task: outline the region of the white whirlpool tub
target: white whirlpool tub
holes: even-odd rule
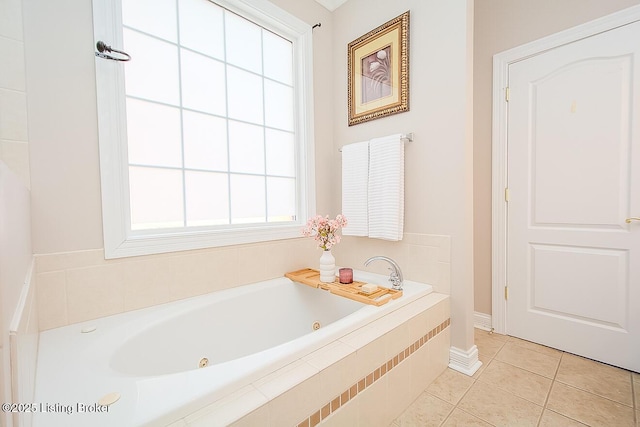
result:
[[[226,396],[384,316],[388,315],[431,292],[430,285],[406,281],[403,296],[379,307],[363,304],[294,282],[285,277],[221,291],[206,295],[42,332],[40,336],[35,397],[38,406],[34,418],[34,427],[71,426],[162,426],[170,424]],[[355,271],[355,279],[384,285],[386,277]],[[114,392],[120,395],[120,399],[107,408],[95,405],[103,396]],[[204,360],[208,359],[208,366],[200,368]]]

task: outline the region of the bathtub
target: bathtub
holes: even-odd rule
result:
[[[170,424],[232,393],[376,320],[388,315],[433,291],[429,285],[406,281],[403,296],[379,307],[363,304],[294,282],[286,278],[279,278],[153,307],[42,332],[40,338],[36,382],[34,426],[162,426]],[[384,285],[387,277],[355,271],[355,279]],[[120,395],[119,400],[107,407],[95,404],[104,396],[114,392]]]

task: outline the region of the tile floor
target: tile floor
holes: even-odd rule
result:
[[[476,329],[475,336],[482,366],[473,378],[448,369],[428,387],[390,427],[457,426],[571,426],[640,427],[640,374],[634,373],[512,337],[495,334]]]

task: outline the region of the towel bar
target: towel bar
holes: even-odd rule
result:
[[[404,141],[405,142],[412,142],[414,139],[414,134],[412,131],[411,133],[403,134],[401,134],[400,139]],[[342,152],[342,148],[341,148],[337,151]]]

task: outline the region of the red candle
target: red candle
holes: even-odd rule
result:
[[[353,282],[353,270],[350,268],[340,268],[339,271],[339,279],[340,283],[345,284],[349,284]]]

